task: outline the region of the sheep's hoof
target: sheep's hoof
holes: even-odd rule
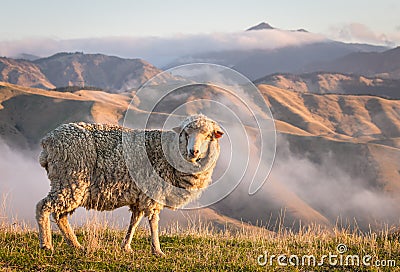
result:
[[[122,246],[122,250],[123,250],[128,253],[132,253],[133,251],[131,247],[132,246],[125,245],[127,246]]]
[[[40,245],[40,249],[51,252],[55,251],[54,250],[54,248],[50,245]]]
[[[84,247],[80,245],[74,245],[73,248],[78,251],[85,252],[86,251]]]
[[[152,253],[154,256],[161,257],[165,257],[166,255],[160,250],[153,250]]]

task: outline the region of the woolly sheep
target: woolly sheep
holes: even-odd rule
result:
[[[187,117],[180,125],[172,130],[142,130],[125,128],[118,125],[78,123],[63,124],[45,136],[41,142],[42,149],[39,159],[41,166],[46,169],[50,183],[50,193],[36,205],[36,218],[39,228],[40,247],[53,251],[49,215],[52,214],[67,243],[76,248],[82,248],[67,220],[67,215],[73,213],[79,206],[100,211],[111,210],[127,205],[132,213],[127,233],[121,245],[124,250],[131,251],[131,243],[134,232],[143,216],[148,217],[151,233],[151,245],[152,253],[159,256],[165,256],[160,247],[158,233],[159,212],[165,207],[173,209],[197,197],[210,182],[212,173],[219,155],[218,139],[224,134],[216,122],[201,114]]]

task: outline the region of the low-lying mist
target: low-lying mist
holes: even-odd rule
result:
[[[269,30],[267,31],[248,31],[225,33],[197,34],[192,34],[176,35],[168,37],[104,37],[100,38],[59,40],[44,38],[38,38],[9,41],[0,41],[0,55],[11,57],[23,53],[28,52],[32,54],[45,57],[60,52],[70,52],[83,51],[87,53],[96,53],[100,52],[107,54],[130,58],[141,58],[146,60],[159,67],[163,67],[178,58],[183,57],[188,55],[227,50],[243,50],[264,49],[264,50],[281,48],[287,46],[298,46],[311,43],[327,41],[325,37],[318,34],[277,30]]]
[[[380,228],[385,224],[390,226],[399,224],[400,207],[397,200],[387,192],[379,184],[368,177],[369,174],[356,171],[352,173],[343,168],[343,162],[338,161],[338,156],[334,151],[318,150],[310,150],[302,154],[293,151],[293,138],[289,141],[284,135],[279,135],[278,150],[274,165],[268,179],[261,189],[253,196],[248,193],[249,179],[245,177],[231,194],[211,207],[224,215],[255,224],[267,225],[270,229],[275,229],[277,220],[285,227],[297,229],[301,225],[315,223],[330,227],[337,225],[345,227],[357,227],[364,231]],[[50,186],[45,171],[39,164],[37,160],[39,149],[33,150],[19,150],[10,148],[1,140],[0,145],[0,169],[1,173],[0,192],[0,221],[6,221],[10,223],[23,221],[31,226],[35,226],[35,207],[37,202],[47,194]],[[72,217],[71,224],[80,225],[97,220],[104,220],[117,227],[126,227],[129,221],[129,213],[127,208],[121,208],[113,212],[102,213],[93,211],[87,212],[81,207]],[[231,162],[223,157],[217,166],[216,175],[221,175],[222,167]],[[248,148],[246,143],[235,143],[234,148],[239,151]],[[161,220],[170,222],[171,213],[167,212]],[[356,155],[349,152],[347,156],[352,160],[357,160]],[[312,159],[313,152],[317,153],[318,160]],[[231,180],[237,179],[233,170]],[[185,215],[178,211],[178,217]],[[238,166],[232,169],[243,169]],[[233,163],[241,163],[240,159]],[[222,143],[222,148],[228,143]],[[250,165],[250,170],[255,167]]]
[[[241,183],[235,191],[225,199],[215,205],[216,209],[226,214],[230,213],[235,217],[254,224],[262,224],[273,230],[276,226],[276,221],[282,227],[297,228],[301,225],[314,223],[330,227],[335,226],[357,228],[365,231],[399,224],[400,206],[395,197],[386,192],[374,178],[369,177],[368,171],[362,172],[357,171],[349,172],[342,166],[343,162],[338,161],[338,156],[334,150],[308,150],[301,154],[292,152],[289,146],[299,143],[293,143],[293,139],[289,141],[283,134],[279,135],[277,156],[269,178],[260,191],[253,196],[247,194],[248,182]],[[368,160],[357,161],[357,156],[350,147],[347,155],[352,162],[350,168],[358,164],[362,167],[368,167]],[[310,159],[317,154],[318,160]]]
[[[0,198],[3,208],[2,212],[6,213],[7,219],[9,222],[23,220],[30,223],[34,217],[35,207],[37,202],[46,195],[49,189],[49,183],[44,169],[40,167],[36,158],[40,151],[24,150],[16,150],[11,148],[0,139],[0,170],[1,174],[0,181]]]
[[[40,152],[39,148],[32,150],[23,150],[11,148],[0,139],[0,171],[1,175],[0,180],[0,222],[23,224],[31,227],[36,225],[35,216],[35,211],[37,202],[46,196],[50,188],[50,182],[47,177],[45,169],[41,167],[38,161],[38,157]],[[79,208],[73,215],[70,222],[76,225],[83,225],[90,222],[97,221],[107,222],[116,227],[126,226],[129,222],[130,216],[127,208],[121,208],[113,212],[104,212],[102,213],[93,211],[87,212],[82,208]]]

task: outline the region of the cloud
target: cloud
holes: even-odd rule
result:
[[[274,222],[280,222],[283,226],[296,229],[301,225],[305,226],[311,223],[333,226],[340,220],[338,227],[354,227],[355,221],[361,231],[367,231],[371,229],[379,229],[386,224],[390,226],[399,224],[398,216],[400,209],[397,199],[368,179],[368,173],[350,173],[343,165],[335,151],[311,150],[305,154],[294,153],[289,146],[295,142],[291,142],[283,135],[278,133],[278,153],[269,178],[259,192],[252,196],[248,195],[248,181],[244,180],[228,197],[215,205],[216,209],[229,216],[256,224],[264,221],[270,229],[275,230]],[[319,159],[312,162],[312,157],[316,155]],[[281,220],[282,212],[286,213],[282,222]],[[355,156],[348,149],[349,157]],[[236,144],[234,148],[240,148],[240,144]]]
[[[49,186],[45,171],[40,166],[37,160],[36,156],[39,152],[14,150],[8,146],[0,139],[0,169],[1,173],[0,192],[0,203],[4,204],[5,211],[0,209],[0,215],[5,212],[8,220],[12,222],[16,220],[24,220],[28,223],[31,223],[34,216],[36,203],[41,199],[46,196]]]
[[[394,46],[395,44],[400,42],[400,35],[397,33],[389,33],[391,34],[383,33],[377,33],[367,26],[363,24],[359,23],[351,23],[343,26],[339,26],[331,27],[331,31],[333,38],[348,42],[358,42],[376,44],[381,45]]]
[[[86,53],[100,53],[131,58],[142,58],[160,67],[167,64],[176,58],[191,54],[196,54],[204,52],[228,50],[274,49],[287,46],[291,46],[317,42],[327,40],[324,36],[310,33],[286,31],[282,30],[261,30],[255,31],[224,33],[198,34],[194,35],[177,35],[169,37],[112,37],[80,39],[60,40],[45,38],[36,38],[4,41],[0,41],[0,55],[11,57],[22,53],[26,53],[44,57],[60,52],[67,51],[67,52],[82,51]]]
[[[339,166],[339,164],[330,153],[322,154],[322,159],[319,163],[312,162],[308,159],[291,154],[286,159],[278,160],[275,168],[272,174],[283,184],[303,200],[314,209],[320,212],[332,222],[339,218],[345,219],[350,221],[354,219],[358,222],[360,228],[367,230],[370,225],[385,223],[392,224],[397,223],[399,208],[396,200],[382,190],[373,187],[361,173],[358,177],[353,177]]]
[[[49,191],[50,186],[50,182],[47,177],[46,172],[39,164],[38,159],[39,150],[22,150],[11,148],[0,138],[0,170],[1,174],[0,181],[0,224],[3,222],[31,226],[36,226],[35,214],[35,210],[37,202],[46,196]],[[127,208],[123,207],[112,212],[107,212],[87,211],[82,208],[77,209],[70,220],[71,224],[78,225],[90,224],[94,222],[99,222],[106,223],[116,228],[124,227],[128,224],[130,216]]]

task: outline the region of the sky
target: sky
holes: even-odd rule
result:
[[[304,28],[312,32],[330,35],[333,29],[340,29],[348,25],[356,23],[364,25],[375,33],[388,35],[393,32],[400,32],[400,2],[393,0],[364,1],[358,0],[313,1],[309,0],[297,1],[282,0],[278,1],[265,1],[257,0],[235,1],[224,0],[216,1],[186,1],[180,0],[158,1],[153,0],[143,1],[121,0],[72,0],[66,1],[44,0],[31,1],[11,0],[0,0],[2,22],[0,30],[0,40],[5,40],[38,37],[62,39],[68,39],[113,36],[170,36],[168,35],[240,31],[260,22],[265,21],[274,26],[285,29],[291,29]]]
[[[352,0],[319,1],[315,0],[291,1],[287,0],[273,1],[257,0],[235,1],[221,0],[217,1],[149,0],[145,1],[123,0],[72,0],[66,1],[44,0],[31,1],[13,0],[0,0],[1,19],[0,34],[0,56],[12,57],[21,53],[28,53],[43,57],[62,51],[74,51],[111,54],[123,57],[138,57],[148,59],[159,65],[165,64],[169,56],[201,51],[203,46],[208,50],[211,45],[220,48],[231,47],[236,44],[244,45],[247,39],[246,49],[251,45],[259,48],[261,43],[268,46],[269,38],[249,37],[242,31],[261,22],[266,22],[277,28],[287,30],[303,28],[315,34],[331,39],[347,42],[366,43],[393,47],[400,44],[400,1],[392,0],[372,0],[368,1]],[[274,45],[280,37],[277,33],[270,35]],[[285,34],[280,46],[287,44],[287,40],[294,40]],[[168,48],[172,50],[179,48],[182,52],[168,52]],[[314,41],[319,38],[315,36],[309,39]],[[303,42],[305,37],[299,37]]]
[[[178,56],[214,49],[271,48],[321,41],[324,37],[347,42],[358,42],[393,46],[400,45],[400,1],[396,0],[307,0],[297,1],[281,0],[277,1],[257,0],[236,1],[230,0],[204,0],[200,1],[166,0],[148,0],[144,1],[132,0],[70,0],[66,1],[54,0],[0,0],[1,21],[0,28],[0,56],[14,56],[20,53],[29,53],[41,56],[46,56],[62,51],[73,51],[96,52],[127,57],[141,57],[161,67]],[[296,29],[303,28],[315,34],[280,32],[269,32],[267,36],[260,32],[245,33],[244,30],[261,22],[267,22],[273,26],[282,29]],[[25,155],[16,155],[6,162],[12,162],[6,169],[23,169],[22,173],[30,172],[44,179],[42,169],[37,170],[37,162],[27,163],[24,169],[16,162],[23,161]],[[18,197],[30,199],[37,199],[45,193],[46,188],[38,188],[36,185]],[[326,189],[317,187],[309,192],[331,197],[332,188],[350,189],[341,185],[342,178],[337,184]],[[308,163],[299,162],[300,167],[294,169],[307,169]],[[317,168],[315,176],[322,179],[324,174]],[[22,174],[15,184],[21,184],[26,179]],[[309,174],[295,173],[295,176],[304,175],[304,181],[308,181]],[[284,168],[281,173],[287,173],[288,179],[291,172]],[[4,153],[9,152],[0,144],[0,151]],[[323,201],[324,207],[332,202]],[[284,165],[294,165],[293,160]],[[366,197],[360,197],[364,203]]]

